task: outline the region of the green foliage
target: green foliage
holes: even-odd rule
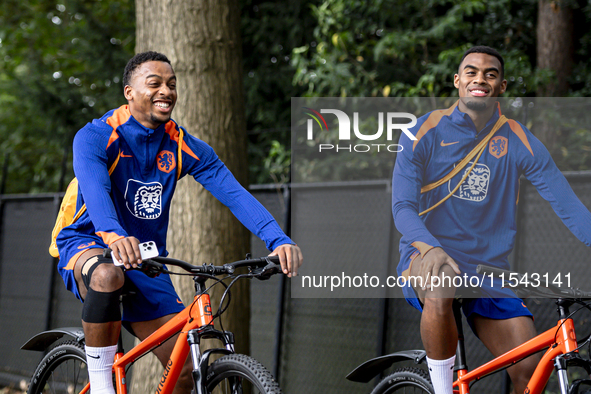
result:
[[[474,45],[489,45],[497,48],[503,53],[506,63],[506,75],[511,75],[514,80],[509,86],[508,95],[533,95],[540,83],[547,81],[548,76],[536,71],[530,59],[535,59],[535,19],[538,1],[530,0],[523,1],[501,0],[492,1],[476,0],[438,0],[422,1],[382,0],[370,3],[353,0],[326,0],[319,6],[311,6],[319,24],[314,31],[315,42],[295,49],[293,62],[297,69],[293,82],[305,87],[307,96],[401,96],[411,97],[422,96],[445,97],[456,94],[452,78],[457,69],[459,60],[466,49]]]
[[[536,36],[537,0],[320,0],[242,0],[242,38],[247,127],[249,135],[250,182],[255,183],[284,182],[289,179],[291,97],[311,96],[376,97],[448,97],[457,95],[452,79],[463,51],[472,45],[481,44],[496,47],[505,56],[509,96],[534,96],[537,88],[551,80],[554,75],[536,69]],[[88,121],[123,103],[120,81],[124,64],[133,55],[135,20],[133,0],[4,0],[0,12],[0,164],[9,156],[9,175],[5,191],[9,193],[59,190],[63,165],[66,169],[65,182],[71,178],[71,141],[76,131]],[[570,0],[569,5],[575,8],[575,61],[570,96],[591,96],[591,34],[588,28],[591,18],[591,4],[585,0]],[[590,156],[578,150],[591,145],[588,132],[579,128],[564,135],[561,162],[570,169],[591,168]]]
[[[310,11],[308,4],[318,2],[299,0],[286,2],[278,0],[270,1],[242,0],[241,29],[243,45],[244,79],[246,108],[247,130],[251,130],[249,137],[249,163],[251,183],[273,183],[289,181],[290,133],[290,117],[291,113],[290,98],[303,95],[303,88],[292,83],[294,69],[291,63],[292,51],[312,39],[312,34],[316,21]],[[276,169],[276,159],[285,164],[281,170]],[[277,150],[279,146],[283,152],[280,156]],[[280,159],[283,154],[287,155]]]
[[[124,102],[120,82],[125,63],[133,54],[135,23],[134,5],[132,0],[75,1],[71,0],[4,0],[0,15],[0,160],[9,157],[9,173],[5,193],[58,191],[63,164],[66,168],[65,183],[73,176],[69,155],[72,139],[77,130],[87,122]]]
[[[535,96],[540,87],[550,82],[555,77],[552,72],[536,68],[536,24],[538,0],[427,0],[423,1],[385,0],[366,2],[355,0],[324,0],[320,5],[309,5],[317,21],[313,41],[294,49],[292,63],[296,69],[293,82],[304,89],[306,97],[453,97],[458,95],[452,81],[464,51],[473,45],[486,45],[499,49],[505,60],[505,75],[508,81],[506,97],[520,97]],[[591,96],[591,70],[588,60],[591,55],[591,33],[588,28],[591,18],[591,2],[572,0],[567,4],[575,10],[575,66],[569,96]],[[554,152],[562,152],[555,158],[563,170],[591,169],[591,158],[588,149],[591,143],[590,130],[578,129],[564,131],[557,147],[551,147]],[[343,167],[351,164],[343,154]],[[324,171],[318,167],[313,171]]]

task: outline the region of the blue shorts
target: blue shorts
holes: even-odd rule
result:
[[[477,315],[492,319],[507,319],[522,316],[528,316],[533,318],[532,314],[523,302],[523,300],[519,298],[508,288],[499,289],[497,288],[483,287],[478,289],[482,295],[481,297],[474,297],[474,295],[462,299],[462,310],[467,319],[470,326],[474,332],[473,323],[473,316]],[[406,285],[402,288],[403,294],[407,302],[416,309],[422,312],[422,304],[418,298],[416,293],[409,280]],[[417,257],[418,253],[414,253],[407,259],[408,263],[399,268],[400,274],[405,276],[409,275],[413,260]],[[469,271],[469,267],[461,264],[459,259],[455,260],[459,265],[462,272]]]
[[[122,320],[125,327],[129,329],[129,323],[152,320],[170,314],[178,313],[184,309],[184,305],[178,296],[170,279],[169,275],[163,274],[155,278],[150,278],[140,271],[130,270],[125,272],[124,298],[122,302],[123,309]],[[81,242],[82,247],[76,247],[70,254],[60,248],[60,261],[58,265],[58,270],[68,290],[72,292],[83,303],[74,275],[73,265],[80,252],[83,252],[91,248],[105,248],[103,242],[93,241],[91,246],[86,239]],[[66,264],[62,264],[62,258]]]
[[[470,316],[474,314],[493,319],[506,319],[521,316],[533,316],[527,307],[523,302],[523,300],[515,296],[513,297],[493,298],[485,296],[477,298],[462,298],[462,310],[470,322]],[[422,312],[422,304],[418,298],[413,288],[409,284],[402,288],[406,301],[413,307]]]
[[[124,286],[125,294],[122,303],[123,309],[122,322],[137,322],[151,320],[171,314],[176,314],[184,309],[184,305],[177,294],[171,281],[170,276],[166,274],[162,274],[155,278],[150,278],[140,271],[132,270],[125,272],[126,281]]]
[[[518,298],[467,298],[461,300],[461,305],[463,313],[466,317],[468,324],[476,336],[478,336],[473,324],[475,315],[477,315],[492,319],[507,319],[522,316],[534,317],[522,300]],[[416,295],[411,298],[405,298],[408,303],[422,312],[422,306]]]

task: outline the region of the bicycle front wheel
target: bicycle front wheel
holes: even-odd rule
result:
[[[434,394],[434,390],[430,380],[429,373],[423,369],[417,368],[404,368],[396,370],[396,371],[382,380],[374,389],[371,394],[392,394],[396,393],[413,394]]]
[[[262,364],[250,357],[238,354],[231,354],[220,358],[210,365],[208,369],[206,386],[209,393],[216,394],[282,394],[279,386],[270,373]]]
[[[49,351],[39,364],[32,378],[27,394],[77,394],[88,384],[88,374],[84,347],[80,343],[73,341],[69,341],[60,344]]]

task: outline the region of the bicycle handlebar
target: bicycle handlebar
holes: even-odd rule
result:
[[[252,276],[258,279],[264,280],[275,274],[283,272],[280,265],[279,256],[269,256],[258,258],[251,258],[228,263],[221,266],[217,266],[210,264],[204,264],[201,266],[196,266],[181,260],[167,257],[158,256],[143,260],[141,265],[137,269],[145,273],[149,276],[166,272],[164,265],[176,266],[192,274],[199,275],[209,275],[214,276],[226,274],[233,274],[237,268],[248,267],[251,269]],[[110,257],[111,249],[105,249],[103,253],[104,257]]]
[[[278,256],[268,256],[266,257],[245,259],[225,264],[222,266],[206,265],[200,266],[196,266],[180,260],[166,257],[155,257],[148,260],[151,260],[161,264],[173,265],[183,269],[188,272],[196,274],[223,275],[221,274],[233,274],[237,268],[246,267],[251,268],[255,277],[261,277],[265,279],[273,274],[282,272]]]
[[[504,281],[510,283],[509,287],[514,290],[518,290],[526,296],[534,297],[557,298],[590,299],[591,299],[591,292],[571,288],[565,289],[560,288],[550,283],[546,283],[543,287],[533,287],[525,285],[522,285],[521,280],[525,274],[479,264],[476,269],[476,273],[484,275],[494,275],[498,277],[508,278],[512,275],[517,275],[519,279],[514,283],[507,279]]]

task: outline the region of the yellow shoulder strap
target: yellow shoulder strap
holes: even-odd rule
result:
[[[178,143],[177,160],[177,180],[180,178],[182,169],[182,148],[184,133],[183,129],[179,125],[179,139]]]
[[[177,180],[180,178],[182,166],[182,152],[183,134],[183,129],[179,127],[179,137],[177,157],[178,164],[177,167]],[[116,167],[121,156],[120,150],[117,157],[109,169],[109,176],[113,173]],[[83,205],[73,218],[72,223],[73,223],[85,212],[86,208],[85,203]]]
[[[453,195],[468,176],[478,161],[482,154],[486,150],[486,146],[494,135],[507,120],[505,116],[501,115],[490,132],[457,166],[444,177],[437,181],[422,187],[421,190],[421,194],[434,189],[439,186],[446,183],[456,175],[477,155],[478,155],[471,166],[456,186],[447,196],[437,203],[423,212],[419,213],[419,217],[423,215],[439,206]]]
[[[114,172],[115,168],[117,165],[121,155],[121,151],[119,151],[118,155],[113,163],[109,169],[108,174],[109,172],[109,176]],[[85,212],[86,208],[85,204],[84,203],[78,212],[77,212],[72,221],[72,223],[73,223]]]

